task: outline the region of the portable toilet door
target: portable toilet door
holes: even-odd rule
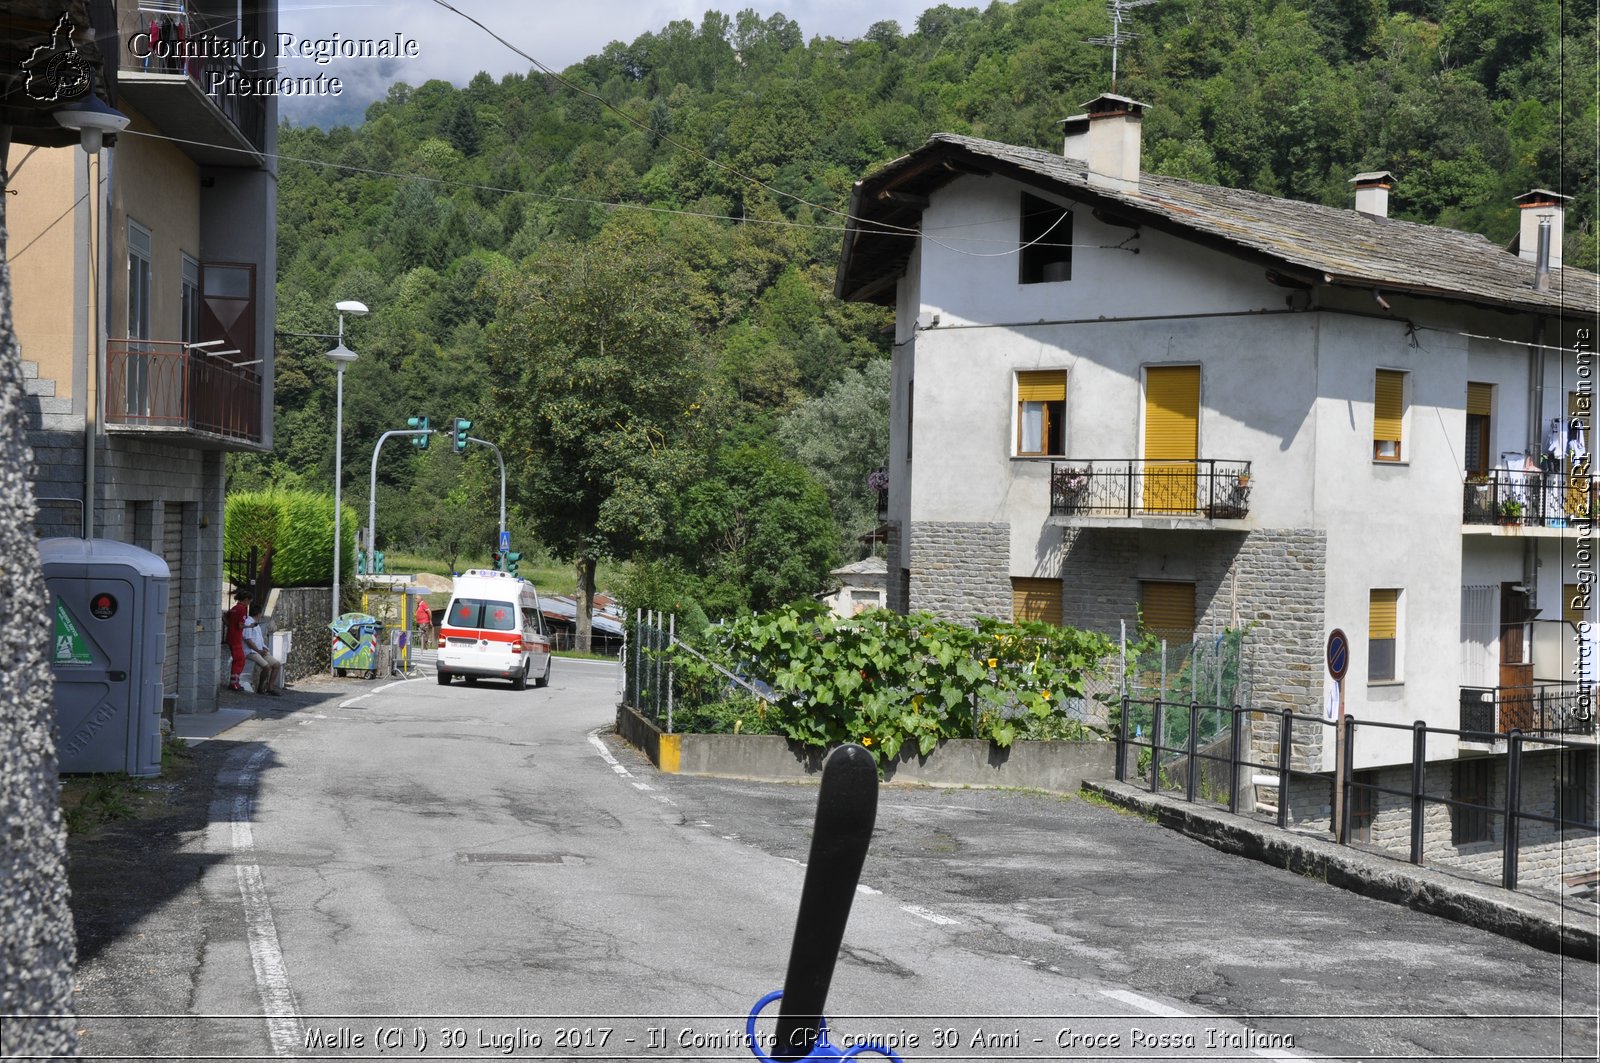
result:
[[[42,539],[39,550],[50,601],[49,627],[58,739],[58,769],[63,772],[122,772],[134,776],[158,776],[161,765],[162,664],[165,650],[165,618],[170,572],[164,559],[146,550],[113,540]]]

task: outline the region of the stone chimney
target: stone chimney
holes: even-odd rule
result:
[[[1535,189],[1515,199],[1520,208],[1521,221],[1517,245],[1518,254],[1521,259],[1532,262],[1538,262],[1540,221],[1541,217],[1549,218],[1549,254],[1548,267],[1558,269],[1562,267],[1562,235],[1564,227],[1565,201],[1570,198],[1545,189]]]
[[[1348,182],[1355,186],[1355,208],[1357,212],[1380,218],[1386,218],[1388,214],[1388,194],[1394,182],[1393,175],[1388,171],[1361,172]]]
[[[1085,104],[1086,113],[1063,120],[1064,156],[1086,162],[1088,183],[1092,186],[1127,192],[1136,192],[1139,188],[1142,116],[1148,105],[1123,96],[1104,94]]]

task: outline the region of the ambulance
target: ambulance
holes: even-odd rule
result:
[[[440,619],[437,647],[437,681],[446,686],[458,675],[470,686],[482,677],[510,679],[513,690],[524,690],[530,680],[539,688],[548,684],[551,670],[551,644],[534,585],[503,571],[471,569],[455,578],[450,604]]]

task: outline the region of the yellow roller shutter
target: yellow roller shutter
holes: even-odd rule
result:
[[[1466,413],[1473,415],[1490,416],[1491,412],[1492,390],[1492,385],[1481,383],[1469,382],[1467,388],[1467,398]]]
[[[1063,369],[1053,371],[1031,371],[1017,373],[1018,399],[1023,402],[1041,402],[1064,401],[1066,394],[1066,373]]]
[[[1375,456],[1399,461],[1404,401],[1405,372],[1380,369],[1376,371],[1374,397],[1374,430]],[[1392,449],[1385,449],[1376,445],[1393,444]]]
[[[1042,621],[1057,625],[1062,624],[1062,583],[1060,579],[1050,578],[1026,578],[1018,577],[1012,579],[1013,589],[1013,614],[1016,621]]]
[[[1391,640],[1396,638],[1397,626],[1397,602],[1400,591],[1396,589],[1375,589],[1370,592],[1369,617],[1369,638],[1373,640]]]
[[[1567,623],[1575,624],[1583,622],[1587,617],[1590,595],[1584,584],[1563,584],[1563,601],[1562,620]]]
[[[1148,512],[1191,513],[1197,509],[1196,488],[1200,366],[1179,366],[1175,367],[1150,367],[1146,371],[1145,424],[1145,479],[1141,506]]]
[[[1195,585],[1190,583],[1159,581],[1140,581],[1141,620],[1146,628],[1168,637],[1191,638],[1195,627]]]

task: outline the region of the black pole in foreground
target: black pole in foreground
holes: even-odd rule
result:
[[[854,744],[837,747],[824,762],[810,853],[776,1028],[773,1058],[784,1063],[802,1059],[811,1052],[821,1029],[826,999],[875,821],[878,786],[877,766],[870,752]]]

